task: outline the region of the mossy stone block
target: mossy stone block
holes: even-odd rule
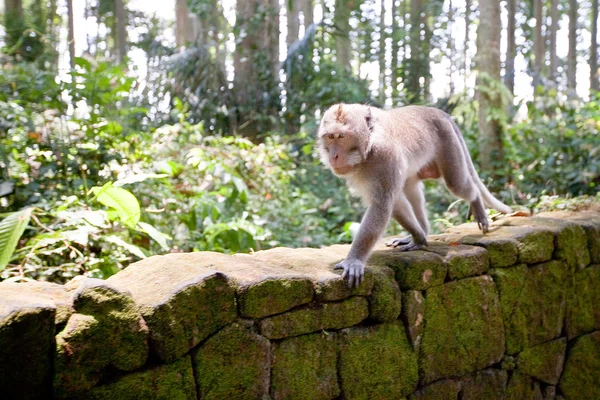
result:
[[[507,353],[513,355],[527,348],[558,338],[561,334],[565,313],[566,283],[568,275],[568,269],[565,263],[558,261],[551,261],[528,268],[525,264],[506,269],[495,269],[492,273],[500,295],[500,300],[506,333],[506,339]]]
[[[69,397],[80,394],[92,388],[111,370],[131,371],[142,366],[146,361],[148,354],[148,329],[130,295],[117,289],[98,279],[86,279],[74,295],[73,305],[75,312],[69,319],[65,327],[56,337],[56,346],[54,384],[54,395],[59,398]]]
[[[600,265],[592,265],[574,274],[572,286],[567,289],[566,320],[567,335],[569,339],[596,330],[600,330]]]
[[[369,261],[369,264],[383,266],[391,268],[395,273],[396,280],[401,290],[423,290],[433,286],[440,285],[444,282],[447,271],[447,267],[442,257],[434,253],[425,251],[420,251],[402,252],[397,249],[389,249],[374,251]]]
[[[565,357],[566,345],[566,338],[562,338],[548,342],[526,349],[518,355],[518,369],[524,373],[551,385],[556,385],[561,374]]]
[[[217,333],[200,346],[193,356],[194,369],[200,399],[258,399],[268,397],[269,389],[269,373],[271,361],[270,345],[268,340],[254,332],[250,321],[239,321],[233,323]]]
[[[505,400],[505,392],[508,376],[507,371],[490,368],[466,377],[461,380],[461,400],[479,400],[483,399],[488,400]]]
[[[460,382],[452,379],[445,379],[427,385],[419,389],[408,397],[409,400],[458,400],[460,389]]]
[[[340,329],[356,325],[368,317],[368,301],[363,297],[356,296],[340,302],[333,303],[313,304],[303,308],[292,310],[282,314],[266,318],[260,321],[260,330],[261,334],[270,339],[279,339],[329,329]]]
[[[380,322],[390,322],[396,320],[400,314],[401,310],[402,300],[401,293],[397,283],[394,279],[394,272],[390,269],[386,267],[371,267],[371,275],[373,278],[373,284],[371,293],[368,298],[369,302],[369,317],[375,321]]]
[[[337,376],[337,335],[333,333],[317,333],[290,338],[274,343],[271,382],[271,392],[273,399],[322,400],[328,400],[338,397],[340,393]]]
[[[480,277],[471,278],[450,282],[427,290],[425,308],[425,327],[420,348],[419,363],[421,383],[426,384],[445,378],[459,377],[486,367],[501,360],[504,352],[504,330],[499,300],[495,285],[489,276],[485,275]]]
[[[389,399],[398,398],[408,395],[416,389],[418,379],[417,358],[407,338],[401,323],[397,321],[392,323],[386,323],[364,328],[352,328],[343,330],[341,334],[340,363],[339,369],[342,388],[345,399]]]
[[[125,400],[196,400],[197,398],[192,366],[190,356],[185,356],[172,363],[137,372],[133,372],[122,376],[110,383],[95,388],[78,399],[90,400],[114,400],[118,399]]]
[[[523,373],[518,370],[515,370],[510,377],[507,384],[505,400],[534,400],[534,386],[531,377]],[[542,398],[538,396],[535,400],[539,400]]]
[[[0,397],[8,399],[42,399],[49,398],[51,394],[51,383],[52,357],[54,346],[55,321],[56,305],[44,297],[31,297],[30,293],[9,290],[7,283],[0,283]]]
[[[473,276],[478,276],[488,271],[489,265],[488,252],[485,248],[477,246],[455,245],[445,245],[436,243],[430,245],[427,250],[441,255],[448,266],[448,278],[452,280],[460,279]]]
[[[600,330],[590,334],[582,336],[576,339],[574,344],[568,353],[564,368],[558,387],[567,399],[594,400],[600,399]]]
[[[292,308],[309,302],[313,299],[314,291],[312,282],[306,278],[271,277],[265,280],[257,282],[241,287],[238,291],[239,307],[241,316],[251,318],[261,318],[266,316],[280,313],[288,310]]]
[[[408,329],[408,336],[414,348],[417,349],[421,342],[424,325],[425,303],[425,299],[423,295],[420,291],[406,291],[402,293],[402,300],[403,308],[401,316]]]
[[[130,291],[150,330],[150,343],[152,352],[162,361],[171,362],[185,354],[209,336],[235,319],[236,315],[235,291],[224,274],[210,269],[211,266],[233,263],[234,257],[216,253],[202,252],[185,254],[171,254],[163,256],[154,256],[133,264],[109,278],[106,282]]]

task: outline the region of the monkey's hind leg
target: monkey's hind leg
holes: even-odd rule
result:
[[[415,177],[406,181],[404,193],[412,208],[414,214],[426,236],[429,231],[429,223],[425,206],[424,186],[421,180]],[[403,245],[408,245],[412,239],[411,235],[402,238],[398,238],[386,243],[387,247],[397,247]]]
[[[398,198],[394,204],[393,215],[394,219],[405,229],[410,233],[411,237],[408,243],[404,243],[404,238],[394,240],[389,244],[393,247],[399,247],[399,251],[408,251],[420,249],[427,245],[426,233],[421,226],[416,216],[412,206],[403,192]]]
[[[482,198],[478,195],[475,200],[470,203],[469,214],[473,215],[478,225],[479,229],[481,229],[484,234],[489,232],[489,224],[483,203]]]

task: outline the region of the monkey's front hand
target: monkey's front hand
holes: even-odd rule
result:
[[[343,269],[344,271],[342,275],[341,274],[342,279],[348,277],[348,286],[351,288],[358,287],[362,282],[364,278],[364,264],[361,260],[348,258],[335,265],[334,269]]]

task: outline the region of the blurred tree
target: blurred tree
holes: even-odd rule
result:
[[[68,30],[67,37],[69,49],[69,56],[71,70],[75,68],[75,44],[74,23],[73,0],[67,0],[68,24]]]
[[[350,17],[352,10],[354,10],[356,6],[356,0],[335,0],[335,11],[333,21],[336,37],[336,55],[337,61],[346,71],[351,72],[351,64],[352,48],[350,38]]]
[[[516,35],[516,4],[517,0],[507,0],[507,48],[505,66],[504,82],[511,94],[514,94],[515,67],[516,47],[515,37]]]
[[[115,40],[117,60],[118,64],[123,64],[127,56],[127,32],[126,28],[128,24],[128,20],[124,0],[115,0],[115,23],[116,27],[115,32],[116,36]]]
[[[598,43],[597,38],[598,32],[599,4],[599,0],[592,0],[591,25],[591,45],[589,62],[590,68],[590,88],[591,92],[598,92],[600,89],[600,71],[598,67]]]
[[[551,21],[549,39],[549,57],[550,61],[548,77],[551,82],[555,82],[557,77],[558,60],[557,55],[557,43],[558,21],[559,20],[558,13],[558,0],[551,0],[551,8],[550,15]]]
[[[534,50],[533,79],[533,84],[534,88],[540,85],[543,72],[544,60],[544,38],[542,34],[543,18],[543,5],[542,0],[533,0],[534,10],[534,17],[536,22],[535,26],[533,42]],[[533,93],[538,93],[535,89]]]
[[[567,83],[568,95],[571,97],[577,97],[576,89],[577,79],[576,81],[577,58],[577,26],[578,6],[576,0],[569,0],[569,47],[567,59]]]

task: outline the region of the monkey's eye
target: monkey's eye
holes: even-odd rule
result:
[[[335,137],[336,136],[332,133],[331,133],[327,135],[329,139],[334,139]]]
[[[354,146],[350,148],[349,151],[349,152],[353,152],[358,151],[358,146]]]
[[[339,136],[339,138],[344,138],[345,136],[345,134],[344,133],[340,133]]]

